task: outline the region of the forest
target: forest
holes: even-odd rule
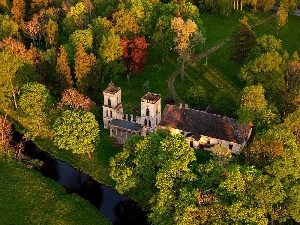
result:
[[[77,209],[79,198],[65,197],[63,191],[29,168],[40,167],[24,155],[25,142],[31,141],[48,153],[91,175],[95,180],[115,188],[120,193],[125,194],[140,204],[147,213],[149,223],[158,225],[179,224],[298,224],[300,220],[300,17],[293,15],[299,2],[295,0],[90,0],[0,0],[0,136],[0,168],[6,176],[0,178],[0,196],[7,196],[0,210],[0,224],[10,224],[12,217],[9,212],[20,203],[13,204],[5,190],[19,179],[36,179],[44,185],[31,189],[39,194],[47,186],[46,200],[38,194],[36,204],[41,204],[54,196],[63,195],[68,209],[84,217],[67,220],[57,220],[65,214],[63,201],[55,202],[58,211],[52,214],[45,206],[38,210],[46,212],[48,224],[83,224],[96,213],[95,220],[88,220],[90,224],[104,224],[109,223],[85,203]],[[253,127],[252,135],[247,145],[240,154],[232,154],[229,148],[216,145],[211,152],[192,148],[181,135],[172,135],[166,130],[160,130],[145,137],[133,135],[124,146],[118,146],[103,127],[102,117],[103,91],[111,81],[122,88],[125,113],[134,114],[139,107],[139,98],[149,91],[161,94],[163,107],[167,104],[188,103],[191,108],[202,110],[209,106],[221,115],[228,116]],[[38,214],[20,210],[20,220],[23,214],[31,225],[43,223]],[[30,188],[25,188],[19,195],[29,199]],[[14,139],[14,132],[22,133],[25,137],[20,141]],[[17,190],[16,186],[11,186],[11,190]]]

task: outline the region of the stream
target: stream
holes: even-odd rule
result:
[[[98,209],[100,213],[104,215],[108,219],[115,225],[148,225],[146,213],[142,211],[140,207],[137,203],[125,196],[120,194],[114,189],[103,184],[101,184],[96,181],[90,176],[72,167],[68,164],[53,157],[47,153],[37,148],[35,144],[27,141],[25,149],[25,154],[33,159],[38,159],[43,161],[43,165],[40,169],[41,174],[52,179],[65,188],[68,193],[76,193],[83,198],[87,200]]]

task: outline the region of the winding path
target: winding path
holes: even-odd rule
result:
[[[185,68],[189,67],[191,64],[209,55],[223,46],[232,39],[230,37],[220,42],[216,45],[207,50],[200,54],[198,54],[192,57],[191,61],[187,64]],[[179,96],[176,92],[174,86],[174,82],[176,78],[176,77],[180,72],[180,68],[179,68],[169,77],[168,82],[168,87],[171,93],[174,100],[178,103],[183,103]],[[259,25],[268,21],[276,16],[276,12],[275,14],[273,14],[268,17],[258,21],[254,24],[250,26],[251,28]]]

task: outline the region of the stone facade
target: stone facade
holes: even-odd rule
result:
[[[118,144],[124,144],[128,138],[134,134],[137,134],[145,136],[147,134],[156,131],[161,120],[161,95],[149,92],[141,98],[141,116],[136,116],[125,114],[123,112],[123,108],[121,100],[121,88],[116,86],[111,82],[108,86],[103,92],[104,97],[103,112],[103,120],[104,128],[110,129],[110,135],[115,138]]]
[[[158,129],[169,129],[172,134],[179,133],[183,135],[190,144],[191,147],[197,148],[201,147],[209,151],[214,145],[219,144],[230,149],[232,153],[239,153],[246,144],[251,134],[252,128],[247,125],[240,125],[233,119],[204,111],[200,111],[188,108],[186,104],[184,106],[166,105],[163,113],[161,113],[161,95],[149,92],[141,98],[141,115],[136,117],[132,115],[124,114],[121,99],[121,87],[115,87],[112,81],[108,87],[103,92],[104,97],[103,114],[103,119],[104,127],[110,129],[110,136],[114,137],[119,144],[124,144],[128,138],[135,134],[144,136],[150,133],[154,132]]]

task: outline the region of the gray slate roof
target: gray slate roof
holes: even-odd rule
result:
[[[114,119],[110,121],[110,125],[113,126],[129,130],[133,130],[139,132],[142,128],[142,126],[140,124],[133,122],[125,120],[115,119]]]
[[[192,109],[184,108],[179,108],[179,106],[171,105],[167,104],[163,112],[161,121],[160,125],[168,127],[167,126],[188,132],[192,132],[195,139],[200,139],[201,135],[219,139],[240,144],[247,140],[250,129],[249,125],[241,125],[237,124],[236,120],[231,118],[205,112]]]

